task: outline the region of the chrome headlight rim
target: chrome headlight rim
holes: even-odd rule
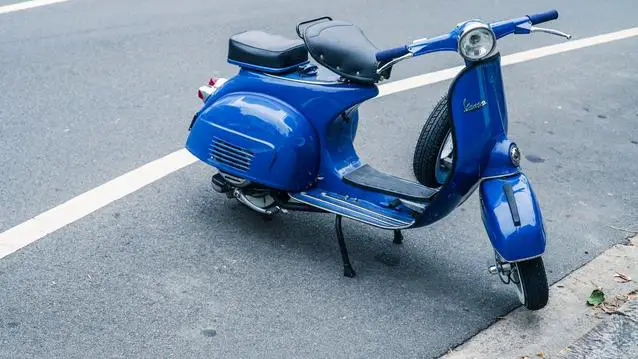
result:
[[[459,54],[467,61],[474,62],[482,60],[492,55],[496,47],[496,37],[490,26],[482,22],[475,20],[473,20],[466,23],[463,27],[459,36],[457,46]],[[491,38],[492,47],[481,57],[475,58],[468,56],[463,52],[461,44],[462,44],[464,39],[476,31],[485,31]]]

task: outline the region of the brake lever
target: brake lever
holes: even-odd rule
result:
[[[528,21],[515,27],[514,34],[529,34],[535,32],[540,32],[563,37],[569,40],[572,38],[572,35],[557,30],[532,26]]]
[[[572,35],[553,29],[531,26],[529,30],[530,30],[530,33],[538,32],[551,34],[554,35],[563,37],[568,40],[572,39]]]

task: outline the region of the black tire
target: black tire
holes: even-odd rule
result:
[[[451,121],[449,116],[447,96],[443,96],[438,102],[429,116],[421,132],[416,145],[413,161],[413,168],[416,179],[422,184],[426,186],[435,188],[445,184],[437,182],[436,175],[436,169],[439,152],[451,128]]]
[[[537,257],[526,261],[516,263],[521,281],[524,295],[524,304],[527,309],[532,310],[539,310],[546,306],[548,299],[548,293],[549,291],[547,279],[543,261],[541,257]]]

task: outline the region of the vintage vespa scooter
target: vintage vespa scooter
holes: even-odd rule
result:
[[[355,273],[350,264],[341,227],[343,216],[374,226],[394,231],[394,243],[402,243],[401,230],[429,225],[445,217],[479,188],[482,218],[497,259],[490,272],[498,275],[505,284],[513,283],[522,303],[532,311],[544,307],[548,298],[548,285],[541,255],[545,251],[546,237],[540,209],[527,177],[520,171],[520,150],[507,136],[508,122],[499,55],[496,51],[496,40],[511,34],[549,33],[570,38],[566,33],[532,26],[558,18],[557,10],[488,24],[477,20],[464,21],[447,34],[428,39],[420,39],[400,47],[379,51],[355,25],[326,17],[300,23],[296,32],[302,40],[292,40],[258,31],[244,32],[230,37],[228,61],[241,67],[239,73],[230,79],[213,79],[198,91],[205,105],[193,118],[186,146],[191,153],[220,171],[211,178],[214,189],[265,215],[294,210],[336,213],[336,231],[346,276],[353,277]],[[392,66],[402,60],[438,51],[455,51],[464,58],[466,66],[451,84],[448,94],[437,105],[425,124],[416,147],[413,166],[418,183],[381,172],[360,160],[353,146],[358,123],[358,106],[379,93],[376,83],[389,78]],[[318,65],[308,62],[308,52]]]

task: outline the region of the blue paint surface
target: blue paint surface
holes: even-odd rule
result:
[[[499,54],[467,66],[451,84],[448,96],[448,109],[451,116],[451,131],[454,141],[454,167],[447,183],[441,187],[436,195],[421,204],[425,209],[420,213],[397,201],[396,197],[347,184],[343,180],[344,175],[364,165],[353,147],[359,119],[357,105],[378,95],[377,86],[340,81],[337,76],[322,68],[305,74],[301,69],[278,75],[267,74],[259,69],[243,68],[210,97],[197,115],[185,147],[198,158],[223,171],[278,190],[289,192],[291,196],[322,209],[344,215],[381,228],[416,227],[425,226],[444,218],[467,199],[475,189],[480,187],[482,210],[486,230],[495,249],[507,260],[513,261],[540,255],[545,249],[545,235],[540,210],[528,180],[510,160],[509,150],[513,143],[507,137],[508,119]],[[464,22],[448,34],[423,41],[409,48],[415,56],[437,51],[454,51]],[[520,25],[529,21],[526,17],[490,25],[498,38],[523,29]],[[521,226],[514,226],[510,208],[502,186],[507,183],[512,186],[516,205],[521,218]],[[371,211],[381,216],[373,220],[364,214]],[[352,213],[361,210],[360,217]],[[333,196],[326,201],[326,194]]]

